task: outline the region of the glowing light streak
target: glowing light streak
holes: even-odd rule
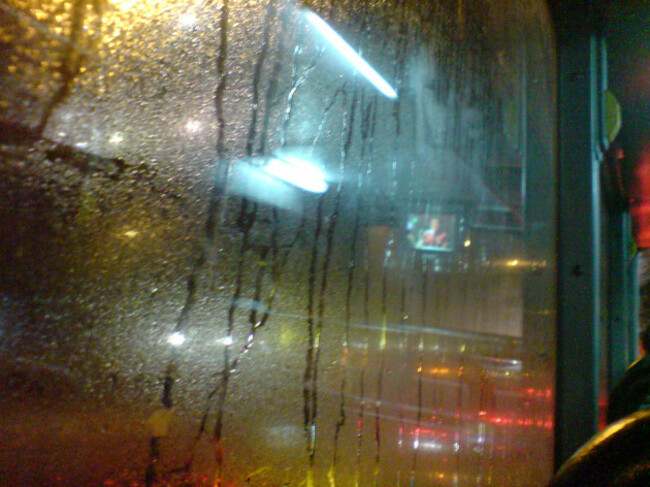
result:
[[[431,369],[430,369],[429,373],[432,375],[448,375],[453,371],[449,368],[445,367],[435,367]]]
[[[390,99],[396,99],[398,96],[396,92],[384,78],[366,61],[337,33],[326,22],[313,12],[306,10],[302,10],[306,19],[326,40],[329,44],[333,47],[369,81],[383,94]]]
[[[286,157],[282,159],[276,158],[271,158],[264,167],[264,171],[288,183],[307,191],[314,193],[323,193],[329,188],[324,174],[318,167],[307,161],[294,157]]]
[[[424,441],[420,443],[419,442],[419,446],[424,450],[435,451],[440,451],[443,449],[443,445],[441,443],[434,441]]]

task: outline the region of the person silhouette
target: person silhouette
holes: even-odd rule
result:
[[[430,227],[422,233],[421,238],[421,245],[424,246],[447,247],[448,243],[448,236],[446,232],[440,230],[440,222],[439,218],[433,218],[430,222]]]
[[[639,334],[639,344],[641,353],[641,357],[629,366],[623,377],[616,385],[610,394],[606,419],[608,424],[614,422],[642,409],[650,409],[650,326],[645,326]]]

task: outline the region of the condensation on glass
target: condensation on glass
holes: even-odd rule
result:
[[[1,0],[0,113],[0,365],[0,481],[3,485],[238,486],[542,486],[551,473],[554,321],[555,54],[548,12],[542,0],[322,1],[288,3],[284,0],[220,0],[188,2],[173,0]]]

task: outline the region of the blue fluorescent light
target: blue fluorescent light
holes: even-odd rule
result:
[[[314,13],[305,9],[303,12],[308,22],[339,52],[384,95],[391,99],[396,99],[398,96],[396,92],[382,76],[359,55],[355,52],[351,46],[322,19]]]
[[[317,167],[309,162],[299,158],[286,156],[282,158],[271,158],[263,168],[265,172],[304,190],[314,193],[324,193],[328,188],[324,173]]]

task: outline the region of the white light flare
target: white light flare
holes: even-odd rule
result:
[[[188,133],[193,134],[197,133],[201,128],[201,124],[199,121],[195,120],[189,120],[185,125],[185,129]]]
[[[183,333],[179,332],[174,332],[167,338],[167,342],[173,346],[182,346],[185,341],[185,337]]]
[[[383,77],[367,62],[358,54],[354,50],[347,42],[322,19],[314,13],[307,10],[302,10],[307,21],[350,63],[383,94],[390,99],[397,99],[397,93]]]
[[[109,143],[116,145],[117,145],[123,142],[124,138],[119,132],[114,134],[109,138]]]
[[[198,22],[198,19],[195,13],[185,13],[181,15],[180,15],[178,19],[179,25],[184,28],[191,28],[195,26]]]
[[[419,445],[423,450],[436,451],[440,451],[443,449],[443,445],[441,443],[434,441],[424,441],[419,444]]]
[[[314,193],[324,193],[329,187],[324,173],[317,167],[313,164],[305,160],[294,157],[285,157],[283,158],[271,158],[263,168],[265,172],[306,191]]]

